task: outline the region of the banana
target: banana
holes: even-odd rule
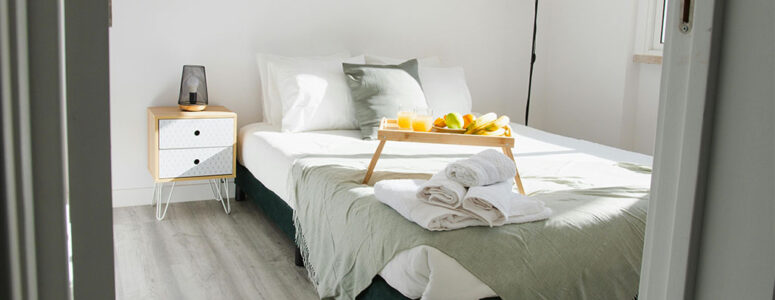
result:
[[[479,135],[494,136],[501,136],[505,134],[506,132],[507,131],[503,128],[498,128],[497,130],[493,131],[481,130],[476,132],[475,134]]]
[[[512,135],[512,127],[511,129],[510,125],[507,125],[503,128],[505,128],[505,136],[507,137],[511,137]]]
[[[496,120],[495,121],[495,126],[499,127],[503,127],[507,126],[510,122],[510,120],[508,116],[502,115]]]
[[[475,133],[474,134],[478,131],[482,130],[491,131],[495,131],[500,128],[503,128],[508,125],[510,121],[509,117],[504,115],[505,116],[501,116],[494,120],[487,123],[474,125],[475,127],[472,133]]]
[[[494,113],[488,113],[484,115],[483,115],[470,124],[465,133],[467,134],[471,134],[477,131],[486,127],[496,120],[498,116]]]
[[[493,124],[487,126],[484,130],[489,131],[494,131],[502,127],[497,126],[494,122]]]
[[[485,130],[490,131],[494,131],[498,129],[499,128],[505,128],[506,125],[507,127],[510,121],[509,117],[504,115],[505,116],[501,116],[497,119],[485,127]]]

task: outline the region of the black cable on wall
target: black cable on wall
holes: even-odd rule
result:
[[[526,103],[525,122],[524,121],[525,126],[528,126],[529,116],[529,112],[531,96],[532,85],[532,81],[534,66],[536,59],[536,40],[537,24],[538,4],[538,0],[535,0],[534,22],[533,27],[532,44],[531,59],[529,75],[529,81],[527,99]]]

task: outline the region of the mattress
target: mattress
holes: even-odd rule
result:
[[[355,155],[370,158],[379,141],[365,141],[360,139],[360,132],[356,130],[322,131],[298,133],[280,133],[277,127],[261,123],[255,123],[241,127],[238,138],[238,160],[259,180],[293,208],[295,204],[288,201],[289,174],[291,167],[297,159],[305,157],[338,157]],[[553,188],[549,182],[536,183],[529,178],[542,175],[536,172],[556,174],[569,178],[576,178],[586,186],[649,185],[650,176],[646,174],[627,176],[618,176],[601,172],[587,166],[602,160],[613,163],[628,162],[636,165],[651,166],[651,157],[585,141],[561,136],[512,123],[516,137],[515,155],[528,192]],[[492,290],[450,257],[432,247],[420,246],[399,253],[384,267],[380,274],[388,284],[409,298],[439,299],[471,299],[496,296]],[[396,155],[430,154],[429,159],[435,156],[456,156],[473,154],[487,148],[480,147],[389,142],[382,153]]]

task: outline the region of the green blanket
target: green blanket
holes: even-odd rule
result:
[[[505,299],[632,299],[637,292],[647,207],[648,189],[642,185],[632,186],[579,188],[575,185],[564,190],[543,191],[533,195],[555,211],[551,218],[544,221],[491,228],[475,227],[445,232],[430,232],[405,219],[374,197],[372,186],[359,184],[364,174],[364,159],[313,158],[296,161],[292,171],[292,197],[296,202],[295,221],[299,240],[311,278],[322,298],[352,299],[368,286],[374,276],[399,252],[423,245],[434,247],[451,257]],[[392,165],[387,157],[380,161],[383,170],[395,166],[401,172],[377,171],[372,182],[394,178],[427,178],[439,164],[421,172],[424,159],[394,158]],[[566,179],[545,177],[526,179],[560,182]],[[604,167],[618,167],[610,164]]]

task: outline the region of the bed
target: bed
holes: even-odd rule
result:
[[[239,133],[238,154],[239,165],[236,182],[239,194],[245,194],[265,211],[268,217],[295,242],[296,232],[293,223],[293,212],[295,208],[293,175],[294,165],[306,160],[344,160],[366,164],[376,147],[376,141],[362,141],[357,130],[322,131],[297,133],[281,133],[276,126],[254,123],[241,128]],[[516,158],[528,193],[573,189],[618,186],[638,187],[647,191],[650,181],[651,157],[584,141],[560,136],[512,123],[516,134]],[[358,294],[358,299],[401,299],[410,298],[443,299],[455,298],[466,299],[496,297],[496,292],[448,255],[430,246],[421,245],[396,253],[367,287]],[[486,149],[478,147],[446,145],[429,148],[427,144],[397,143],[385,148],[384,155],[389,158],[376,167],[378,172],[383,169],[402,171],[401,157],[422,153],[428,169],[438,169],[451,160],[459,159]],[[549,181],[546,174],[559,175]],[[631,268],[639,273],[639,257],[638,264]],[[403,170],[411,173],[417,170]],[[642,245],[642,231],[639,238]]]

